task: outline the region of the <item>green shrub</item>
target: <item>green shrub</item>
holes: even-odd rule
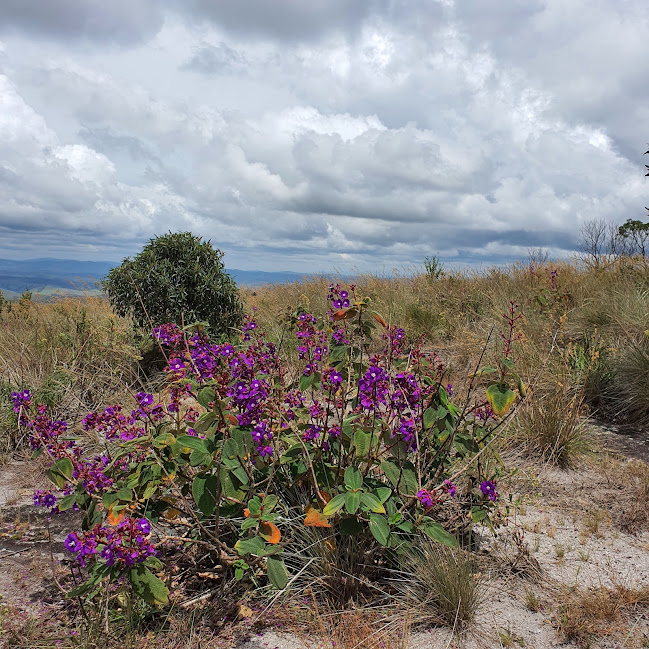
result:
[[[336,601],[360,598],[368,589],[353,573],[373,581],[395,562],[396,554],[426,538],[451,548],[458,545],[456,534],[469,535],[474,522],[496,529],[509,509],[497,499],[498,459],[489,449],[517,398],[512,384],[523,385],[513,368],[513,346],[520,338],[515,303],[509,303],[502,351],[494,357],[494,366],[477,368],[469,395],[455,402],[440,358],[417,342],[410,345],[403,329],[390,325],[370,307],[371,300],[331,284],[328,298],[333,306],[323,321],[300,308],[288,324],[299,343],[296,358],[284,360],[282,349],[268,340],[255,321],[246,318],[240,342],[216,345],[200,334],[188,339],[174,323],[157,327],[155,335],[168,351],[167,389],[158,403],[150,393],[137,393],[138,407],[128,416],[120,404],[87,414],[81,423],[85,432],[105,438],[105,455],[61,435],[68,429],[38,408],[28,389],[12,395],[13,405],[34,449],[46,449],[52,460],[48,475],[60,494],[37,492],[39,504],[64,511],[76,507],[85,514],[82,531],[69,533],[65,545],[89,578],[69,595],[94,597],[107,581],[128,581],[134,595],[152,604],[167,604],[171,583],[162,582],[163,561],[185,561],[197,546],[202,558],[184,577],[185,584],[206,572],[219,572],[225,591],[239,583],[257,586],[267,580],[274,588],[285,589],[290,581],[283,553],[296,568],[295,578],[308,571]],[[379,333],[385,353],[369,356],[367,351]],[[149,536],[152,528],[171,545],[155,548]]]
[[[134,259],[126,258],[120,266],[111,270],[103,285],[117,314],[124,316],[131,315],[138,326],[149,329],[153,326],[169,322],[188,323],[203,322],[209,325],[212,335],[224,334],[241,323],[242,309],[238,287],[225,270],[222,262],[223,252],[213,248],[210,241],[205,242],[199,237],[185,232],[165,234],[152,239]]]

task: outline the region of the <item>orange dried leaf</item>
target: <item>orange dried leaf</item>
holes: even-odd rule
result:
[[[335,321],[344,320],[347,316],[347,309],[339,309],[338,311],[334,312],[332,316],[334,320]]]
[[[123,509],[118,512],[115,511],[115,505],[111,504],[108,509],[108,514],[107,518],[109,523],[114,526],[118,525],[123,519],[126,513]]]
[[[259,535],[269,543],[274,544],[278,544],[281,538],[281,533],[278,527],[272,523],[264,521],[261,521],[259,525]]]
[[[385,328],[389,327],[388,326],[385,320],[378,314],[374,314],[373,316],[375,320]]]
[[[245,508],[244,511],[244,515],[246,518],[250,516],[250,512],[248,508]]]
[[[228,416],[229,421],[230,425],[237,426],[239,423],[237,417],[231,413],[229,413]]]
[[[327,521],[327,517],[324,516],[320,510],[316,509],[313,505],[309,505],[306,510],[306,516],[304,522],[304,526],[311,527],[315,527],[330,528],[331,524]]]

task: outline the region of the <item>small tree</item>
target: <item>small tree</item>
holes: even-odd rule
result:
[[[213,335],[219,335],[240,324],[242,317],[242,306],[237,285],[225,271],[222,261],[223,252],[213,248],[210,241],[204,241],[188,232],[161,235],[152,239],[134,259],[126,258],[120,266],[111,270],[103,284],[113,307],[118,314],[124,316],[131,315],[138,326],[146,328],[168,322],[182,323],[207,322]]]

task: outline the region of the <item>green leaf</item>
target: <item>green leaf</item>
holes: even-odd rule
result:
[[[205,434],[208,430],[212,424],[213,424],[217,421],[217,417],[212,411],[202,414],[192,427],[197,433],[201,434]]]
[[[160,559],[154,556],[150,556],[142,563],[148,567],[156,571],[161,571],[164,567]]]
[[[379,499],[374,495],[370,493],[362,493],[360,496],[361,503],[367,508],[376,513],[384,513],[386,512],[385,508]]]
[[[238,479],[231,471],[229,471],[222,467],[220,473],[220,479],[222,492],[226,497],[241,500],[245,496],[244,492],[240,489],[240,483]]]
[[[249,480],[248,476],[242,466],[239,466],[233,469],[232,468],[232,473],[244,486],[249,484]]]
[[[451,547],[458,547],[458,542],[456,537],[447,532],[439,523],[433,522],[428,522],[423,527],[423,532],[430,538],[444,545]]]
[[[392,490],[387,487],[379,487],[374,490],[375,494],[381,503],[385,503],[392,494]]]
[[[164,432],[157,436],[153,440],[153,446],[157,448],[163,448],[172,445],[176,443],[176,437],[172,433],[168,432]]]
[[[345,505],[346,511],[350,514],[355,514],[360,504],[361,495],[358,491],[350,491],[345,494]]]
[[[515,394],[506,383],[499,383],[490,385],[486,391],[486,397],[494,413],[498,416],[504,415],[515,401]]]
[[[395,525],[400,530],[409,534],[411,534],[415,532],[415,527],[412,521],[403,521]]]
[[[244,556],[250,554],[261,555],[265,547],[265,542],[259,536],[256,536],[243,539],[240,539],[235,543],[234,548],[238,553],[239,555]]]
[[[254,498],[248,502],[248,509],[251,516],[255,517],[261,515],[261,503],[258,499]]]
[[[269,494],[264,498],[263,503],[264,513],[266,514],[270,513],[274,510],[278,503],[278,497],[274,494]]]
[[[414,466],[411,462],[406,462],[403,469],[402,476],[402,485],[404,482],[408,493],[412,495],[416,494],[419,488],[418,486],[417,475]]]
[[[209,451],[205,442],[205,441],[198,437],[189,435],[180,435],[176,440],[180,446],[190,448],[190,449],[199,451],[205,454],[209,454]]]
[[[303,376],[300,378],[299,387],[302,392],[306,391],[310,388],[313,383],[314,379],[314,375],[311,375],[307,376]]]
[[[212,463],[212,458],[211,454],[197,450],[192,450],[189,460],[190,466],[195,467],[202,465],[208,466]]]
[[[133,499],[133,492],[131,488],[123,487],[117,492],[116,497],[120,500],[126,502],[131,502]]]
[[[371,514],[369,525],[370,531],[376,540],[383,546],[387,546],[390,538],[390,528],[386,518],[377,514]]]
[[[509,369],[513,369],[514,367],[514,362],[512,359],[508,358],[504,358],[502,361],[503,365]]]
[[[143,564],[139,564],[128,571],[128,579],[135,593],[150,604],[163,605],[168,604],[168,599],[169,591],[162,580],[156,576]]]
[[[370,448],[372,438],[371,434],[358,429],[354,434],[354,443],[356,451],[356,456],[360,458],[367,458]]]
[[[239,445],[235,439],[230,438],[224,442],[222,454],[224,458],[234,459],[238,457],[240,453]]]
[[[381,464],[381,468],[385,475],[392,484],[397,488],[401,472],[399,466],[395,462],[389,461],[383,461]]]
[[[72,589],[66,593],[66,598],[78,597],[88,592],[95,584],[93,581],[89,580]]]
[[[362,474],[358,468],[354,466],[351,466],[346,469],[344,476],[344,481],[346,486],[350,489],[360,489],[363,483],[363,479]]]
[[[279,590],[283,590],[287,585],[289,576],[285,565],[283,559],[276,556],[267,556],[266,561],[267,571],[269,580],[272,586]]]
[[[438,412],[436,408],[429,408],[424,411],[423,416],[423,425],[424,429],[429,429],[434,424],[438,417]]]
[[[487,514],[486,511],[478,507],[474,507],[471,511],[471,518],[474,523],[478,523],[484,520]]]
[[[259,522],[257,518],[247,518],[242,522],[241,527],[242,531],[253,528],[257,526]]]
[[[62,475],[68,480],[72,479],[74,471],[73,462],[68,458],[65,458],[55,461],[54,465],[57,471]]]
[[[334,514],[340,510],[345,504],[345,498],[346,494],[338,494],[325,506],[323,510],[323,514],[328,517]]]
[[[118,499],[118,497],[116,493],[105,493],[102,497],[102,503],[105,509],[106,508],[107,508],[114,502]]]
[[[52,466],[47,472],[47,475],[51,482],[55,484],[58,488],[63,488],[70,479],[72,478],[74,469],[72,462],[69,458],[64,458],[55,461]]]
[[[292,462],[298,458],[302,457],[302,446],[299,444],[295,444],[288,449],[280,458],[280,463],[284,464]]]
[[[218,485],[216,476],[212,474],[199,474],[194,479],[192,485],[192,494],[199,509],[204,516],[211,516],[216,509]]]
[[[521,397],[525,399],[526,393],[526,389],[521,377],[518,377],[517,386],[518,391]]]
[[[58,505],[58,509],[61,511],[65,511],[71,508],[76,502],[76,494],[71,494],[62,498]]]
[[[209,410],[209,403],[215,401],[215,394],[213,390],[209,387],[205,387],[199,391],[197,396],[197,400],[201,406]]]

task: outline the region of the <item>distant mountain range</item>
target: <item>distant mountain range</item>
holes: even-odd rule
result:
[[[110,270],[120,264],[115,262],[67,260],[47,258],[16,260],[0,259],[0,288],[6,298],[15,298],[26,290],[43,295],[51,295],[57,293],[75,294],[100,293],[98,282],[105,277]],[[270,272],[249,270],[228,269],[227,271],[239,285],[253,287],[262,285],[300,281],[306,275],[289,271]]]

